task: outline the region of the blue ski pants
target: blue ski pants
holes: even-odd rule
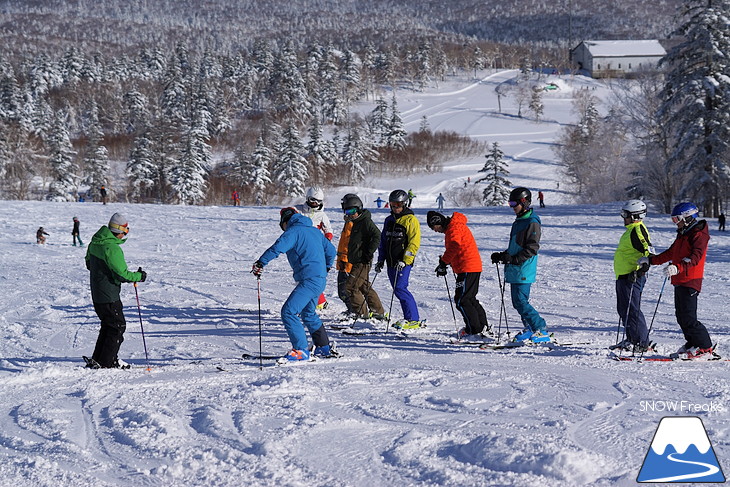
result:
[[[511,294],[512,304],[515,309],[520,315],[524,328],[536,332],[546,332],[546,322],[529,302],[531,283],[521,284],[523,283],[511,283]]]
[[[399,298],[405,320],[410,321],[419,321],[419,312],[414,297],[408,289],[409,277],[412,266],[407,264],[400,273],[396,267],[387,267],[388,276],[392,286],[395,297]]]
[[[324,291],[326,284],[326,277],[306,279],[299,282],[282,306],[281,313],[283,323],[293,348],[297,350],[307,350],[308,342],[304,327],[308,329],[309,333],[314,336],[315,332],[322,327],[322,323],[316,311],[316,305],[320,294]],[[316,346],[328,345],[328,339],[326,343],[315,343]]]

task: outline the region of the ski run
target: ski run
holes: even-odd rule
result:
[[[0,217],[0,484],[16,487],[207,486],[260,485],[303,486],[631,486],[635,481],[662,416],[700,416],[724,471],[730,469],[730,388],[726,361],[614,361],[608,349],[619,335],[612,256],[624,228],[619,213],[622,202],[600,205],[570,204],[570,191],[558,179],[551,144],[560,125],[572,122],[569,83],[559,79],[562,90],[546,97],[545,122],[495,115],[494,83],[517,74],[512,71],[470,86],[453,86],[438,93],[403,95],[399,100],[407,130],[416,130],[424,114],[433,128],[455,130],[490,142],[499,141],[510,159],[510,181],[545,191],[547,208],[537,210],[543,225],[537,280],[529,297],[558,343],[487,351],[478,344],[451,344],[463,322],[457,310],[455,319],[443,280],[434,275],[444,238],[427,227],[424,218],[440,191],[478,176],[484,158],[459,161],[437,173],[368,180],[363,187],[326,188],[325,203],[337,239],[342,228],[341,196],[358,192],[380,228],[389,210],[375,208],[373,200],[398,188],[415,191],[414,212],[421,223],[422,240],[409,285],[427,325],[423,330],[350,335],[331,328],[345,308],[336,295],[335,272],[329,274],[326,292],[330,306],[320,315],[344,357],[280,368],[274,362],[291,348],[278,312],[294,285],[289,264],[283,256],[267,265],[261,279],[260,314],[252,263],[278,238],[279,207],[218,207],[2,201]],[[130,270],[142,265],[149,277],[137,287],[148,357],[144,351],[134,290],[130,283],[121,287],[127,328],[119,356],[132,366],[129,370],[88,370],[81,357],[92,353],[100,325],[92,305],[83,248],[71,246],[72,217],[79,217],[84,242],[117,211],[128,217],[131,231],[123,248]],[[466,215],[485,264],[478,296],[502,342],[522,329],[507,292],[502,322],[500,289],[490,253],[505,250],[514,213],[507,207],[457,208]],[[729,357],[730,240],[710,219],[710,243],[698,313],[723,357]],[[685,343],[674,315],[673,290],[669,284],[657,306],[663,278],[660,268],[651,268],[641,304],[649,323],[656,307],[651,336],[663,357]],[[645,221],[657,250],[667,249],[677,232],[669,217],[651,208]],[[393,322],[403,318],[397,299],[390,311],[391,288],[382,276],[373,284]],[[49,234],[46,245],[35,245],[35,230],[42,225]],[[588,79],[584,84],[606,98],[606,86]],[[671,412],[655,406],[671,402],[682,406]],[[377,325],[354,323],[353,332]],[[445,215],[455,210],[447,200]]]

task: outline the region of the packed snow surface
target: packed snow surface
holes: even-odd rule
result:
[[[453,293],[454,279],[434,276],[444,239],[422,223],[441,188],[479,174],[480,159],[403,181],[371,180],[366,188],[328,188],[327,208],[338,236],[342,226],[339,198],[352,189],[376,196],[402,186],[416,191],[415,212],[422,224],[423,241],[412,273],[411,288],[428,327],[405,337],[379,323],[380,334],[350,336],[330,328],[344,307],[337,298],[334,271],[329,277],[327,292],[331,305],[321,316],[345,357],[289,368],[242,358],[242,353],[258,354],[260,339],[264,354],[282,355],[290,348],[278,312],[294,284],[284,256],[267,266],[260,282],[260,304],[251,265],[279,234],[277,207],[199,207],[90,203],[0,202],[0,460],[0,484],[10,486],[211,486],[256,485],[313,486],[447,485],[460,486],[633,486],[660,419],[665,416],[700,416],[721,464],[727,464],[730,442],[728,362],[619,362],[609,359],[606,347],[616,342],[618,332],[612,257],[623,229],[619,202],[594,206],[568,203],[548,146],[560,124],[569,121],[569,90],[562,90],[546,107],[547,122],[538,123],[495,115],[490,80],[443,93],[411,95],[399,105],[414,112],[408,130],[417,128],[419,103],[431,122],[499,142],[511,158],[512,183],[547,189],[546,208],[537,210],[544,224],[538,276],[530,297],[558,341],[574,345],[493,350],[449,343],[463,320],[454,317],[445,284]],[[84,242],[118,210],[128,217],[131,231],[123,249],[130,268],[144,267],[150,277],[138,286],[139,311],[133,285],[123,285],[122,295],[128,326],[119,356],[134,365],[130,370],[87,370],[80,357],[92,353],[98,330],[81,248],[71,246],[72,216],[79,216]],[[506,294],[503,317],[497,268],[489,263],[490,252],[506,249],[513,212],[507,207],[456,209],[466,214],[485,263],[479,297],[502,341],[522,328]],[[728,313],[730,243],[711,220],[711,239],[698,313],[722,355],[730,356]],[[643,294],[643,308],[662,353],[672,352],[685,342],[673,315],[673,291],[658,268],[653,268]],[[676,234],[670,218],[651,209],[646,221],[657,250],[668,248]],[[382,275],[372,284],[388,308],[392,291]],[[35,245],[34,234],[40,225],[50,233],[47,245]],[[373,209],[373,220],[381,227],[388,210]],[[397,302],[392,306],[392,320],[403,318]],[[145,357],[140,316],[149,357]],[[469,98],[458,110],[453,101]]]

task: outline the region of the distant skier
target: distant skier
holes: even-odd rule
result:
[[[408,198],[408,207],[410,208],[412,205],[412,200],[416,198],[416,196],[412,189],[409,189],[407,194]]]
[[[303,361],[310,360],[310,353],[304,327],[308,329],[315,347],[313,354],[317,356],[328,357],[337,355],[335,347],[331,344],[326,331],[316,311],[316,299],[325,289],[327,272],[333,264],[336,252],[332,244],[320,231],[313,227],[312,222],[309,218],[297,212],[295,208],[283,208],[280,212],[280,227],[284,232],[272,246],[267,249],[253,265],[252,274],[261,277],[264,267],[281,253],[285,253],[292,268],[296,286],[282,306],[281,311],[282,320],[292,345],[292,350],[283,357],[288,361]]]
[[[104,185],[102,185],[100,189],[100,194],[103,205],[106,205],[107,203],[108,196],[107,195],[107,191]]]
[[[674,290],[675,316],[683,332],[686,343],[676,352],[684,358],[706,360],[715,358],[712,341],[706,328],[697,318],[697,302],[702,286],[707,249],[710,237],[707,220],[698,220],[699,210],[693,203],[685,202],[675,206],[671,214],[672,220],[677,226],[676,239],[667,250],[659,254],[640,258],[637,265],[659,265],[670,261],[664,270],[665,276],[671,279]]]
[[[418,328],[425,325],[420,319],[416,302],[408,288],[410,273],[420,246],[421,237],[420,224],[408,204],[409,198],[407,191],[399,189],[391,192],[389,196],[389,202],[391,213],[385,220],[378,251],[378,261],[375,268],[376,273],[380,272],[387,263],[387,273],[393,289],[394,295],[399,299],[405,319],[394,324],[395,328]]]
[[[718,230],[721,231],[725,231],[726,219],[724,213],[721,213],[718,218],[719,227]]]
[[[239,206],[240,206],[240,196],[238,191],[237,190],[233,190],[231,194],[232,203],[234,207]]]
[[[539,191],[538,194],[539,204],[540,208],[545,208],[544,197],[544,195],[542,191]]]
[[[43,227],[39,227],[39,228],[36,233],[36,238],[37,244],[45,244],[46,240],[46,236],[50,235],[45,231]]]
[[[610,348],[642,353],[653,348],[649,340],[649,333],[641,306],[642,292],[647,279],[646,274],[649,268],[648,264],[641,266],[636,263],[639,258],[648,256],[652,250],[649,233],[643,221],[647,211],[646,204],[639,200],[630,200],[622,206],[621,215],[626,230],[620,238],[617,248],[614,254],[614,270],[616,277],[615,285],[617,300],[617,311],[625,329],[625,339]]]
[[[76,246],[76,241],[78,240],[79,247],[84,245],[80,237],[80,223],[78,217],[73,216],[73,228],[72,232],[73,240],[73,246]]]
[[[363,208],[362,200],[356,194],[346,194],[342,200],[342,207],[346,221],[352,222],[351,232],[349,236],[347,255],[348,261],[352,265],[346,284],[346,290],[348,294],[352,313],[356,315],[352,318],[374,318],[380,320],[385,319],[385,312],[377,292],[372,288],[369,276],[374,255],[380,244],[381,232],[373,222],[369,210]]]
[[[316,228],[320,229],[326,238],[332,242],[333,236],[332,227],[329,218],[323,210],[324,194],[323,190],[319,187],[314,186],[307,189],[305,203],[295,206],[298,212],[308,217]],[[318,300],[317,309],[326,309],[328,305],[325,295],[321,294]]]
[[[108,225],[102,226],[93,237],[87,249],[85,260],[87,268],[90,272],[90,285],[93,304],[101,325],[95,348],[91,358],[84,357],[88,368],[129,368],[126,364],[118,359],[118,352],[124,339],[123,335],[126,329],[126,322],[123,312],[123,306],[120,298],[121,282],[145,282],[147,275],[140,266],[136,272],[129,272],[121,246],[129,232],[129,226],[126,218],[116,212],[110,219]]]
[[[381,208],[383,203],[385,203],[385,199],[384,201],[379,195],[378,198],[375,200],[374,201],[376,204],[378,209],[380,209]]]
[[[438,206],[438,210],[443,210],[445,199],[442,194],[443,193],[439,193],[438,198],[437,196],[436,201]]]
[[[516,216],[511,228],[509,245],[506,251],[491,253],[491,262],[505,264],[505,282],[511,284],[511,293],[512,305],[519,313],[525,329],[515,336],[515,341],[530,341],[534,343],[550,342],[552,337],[548,334],[545,321],[529,302],[531,286],[536,278],[539,246],[541,235],[541,221],[531,207],[531,191],[524,187],[518,187],[511,191],[508,202]]]
[[[461,328],[458,333],[459,339],[467,338],[471,335],[478,335],[483,333],[486,328],[489,333],[489,326],[485,311],[477,298],[481,273],[483,269],[481,257],[474,237],[467,225],[467,217],[461,213],[455,211],[450,218],[438,212],[429,211],[427,215],[427,222],[430,228],[436,232],[445,234],[445,251],[439,258],[439,264],[435,271],[437,276],[442,277],[447,275],[447,266],[451,266],[453,271],[456,275],[456,284],[454,294],[454,303],[464,319],[465,327]]]

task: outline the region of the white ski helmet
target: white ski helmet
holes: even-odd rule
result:
[[[633,220],[641,220],[645,217],[647,213],[647,209],[646,204],[642,201],[637,199],[633,199],[626,202],[623,206],[621,210],[621,218],[630,218]]]
[[[318,204],[322,204],[324,199],[324,192],[319,186],[314,186],[307,189],[306,198],[307,202],[312,202],[316,201]]]

